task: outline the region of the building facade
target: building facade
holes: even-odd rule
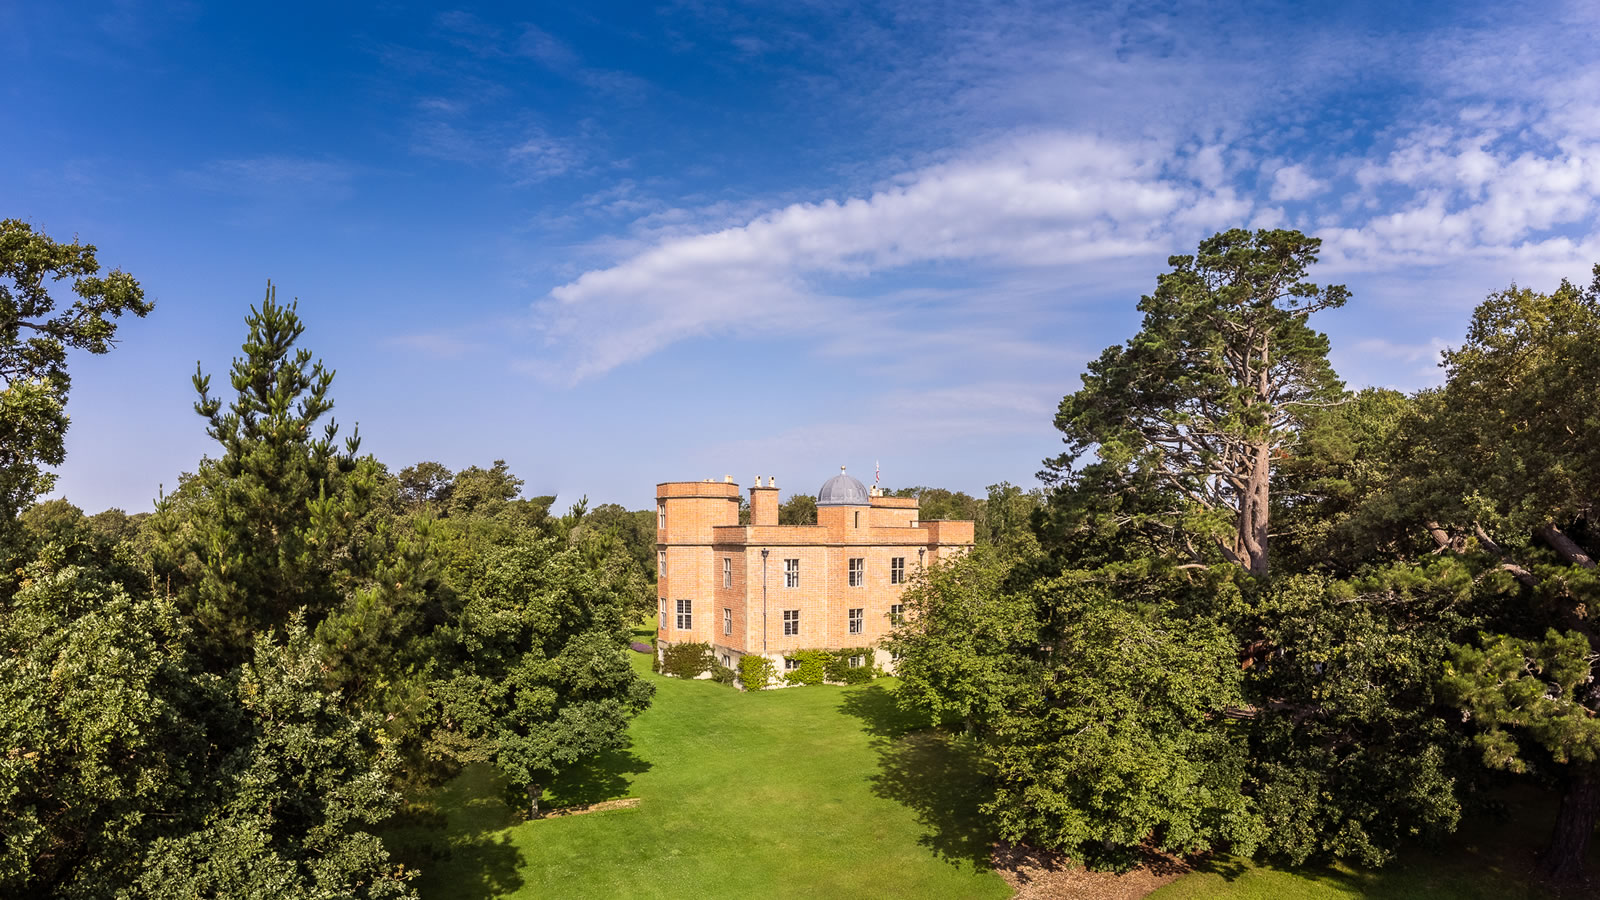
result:
[[[884,497],[840,469],[840,474],[828,480],[818,493],[816,525],[778,525],[779,491],[773,477],[750,488],[750,524],[739,525],[740,487],[732,481],[668,482],[657,485],[658,645],[700,641],[711,645],[717,662],[732,667],[747,654],[765,655],[783,672],[785,654],[799,650],[878,647],[901,612],[901,595],[914,571],[971,549],[974,537],[973,521],[919,521],[916,499]],[[877,665],[893,668],[887,651],[875,649]]]

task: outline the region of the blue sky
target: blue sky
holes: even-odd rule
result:
[[[1321,319],[1346,382],[1412,388],[1438,383],[1437,350],[1458,341],[1474,303],[1512,281],[1545,289],[1600,262],[1600,20],[1591,4],[1534,3],[1162,4],[847,2],[473,5],[447,9],[389,2],[363,11],[342,4],[0,3],[0,215],[98,244],[102,261],[135,274],[158,304],[149,319],[127,323],[115,354],[75,360],[69,448],[59,491],[86,508],[142,509],[212,447],[191,407],[194,364],[223,373],[269,278],[300,303],[308,346],[336,370],[336,417],[392,468],[431,458],[456,468],[504,457],[535,492],[645,507],[658,480],[775,474],[781,487],[811,492],[843,462],[862,474],[881,460],[885,484],[933,484],[975,491],[1002,479],[1026,485],[1059,443],[1050,418],[1089,358],[1137,329],[1135,303],[1173,255],[1223,227],[1295,227],[1325,239],[1317,280],[1349,284],[1354,301]]]

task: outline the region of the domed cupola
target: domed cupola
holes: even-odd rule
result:
[[[869,492],[863,483],[845,472],[845,467],[841,466],[840,474],[829,479],[822,486],[817,495],[816,506],[870,506]]]

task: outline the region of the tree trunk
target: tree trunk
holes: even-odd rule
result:
[[[1547,525],[1537,530],[1535,534],[1554,550],[1566,563],[1588,569],[1596,568],[1596,563],[1579,545],[1553,525]]]
[[[536,783],[528,786],[526,790],[529,807],[529,819],[539,818],[540,813],[540,799],[542,795],[542,785]]]
[[[1593,778],[1593,773],[1584,772],[1576,775],[1562,799],[1550,845],[1541,864],[1542,873],[1555,882],[1576,882],[1584,877],[1584,859],[1600,813],[1600,781]]]
[[[1241,497],[1238,524],[1238,542],[1242,557],[1241,561],[1253,576],[1267,576],[1269,568],[1270,443],[1262,440],[1251,447],[1251,468],[1246,481],[1246,488]]]

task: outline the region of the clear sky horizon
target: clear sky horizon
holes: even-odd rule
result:
[[[532,493],[648,507],[657,481],[775,475],[784,491],[812,492],[843,463],[869,482],[875,460],[887,486],[926,484],[977,492],[1001,480],[1032,487],[1042,459],[1060,451],[1051,417],[1091,357],[1137,330],[1136,302],[1175,255],[1226,227],[1295,227],[1325,241],[1313,280],[1348,284],[1352,303],[1320,318],[1346,383],[1414,389],[1439,383],[1438,350],[1459,342],[1474,304],[1513,282],[1541,289],[1588,279],[1600,255],[1600,65],[1593,3],[1158,4],[873,2],[428,5],[98,3],[0,1],[0,216],[98,245],[102,263],[134,274],[157,304],[149,318],[124,322],[112,355],[74,358],[68,453],[57,492],[86,509],[144,510],[213,447],[192,407],[195,361],[221,381],[269,278],[307,321],[304,344],[335,370],[336,419],[392,470],[428,458],[456,469],[504,458]]]

